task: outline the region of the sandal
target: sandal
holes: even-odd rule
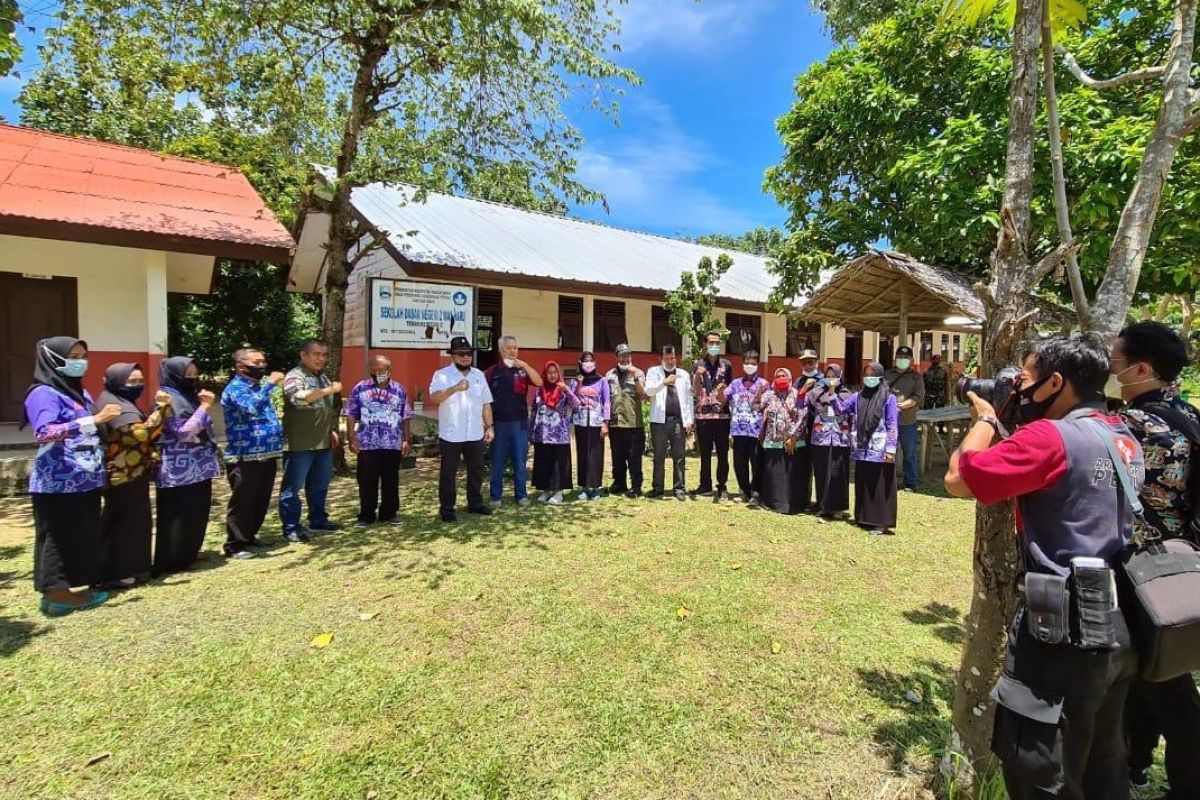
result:
[[[47,617],[62,617],[79,610],[85,610],[94,608],[106,602],[110,596],[107,591],[93,591],[86,602],[79,604],[64,603],[50,600],[43,596],[40,605],[40,612]]]

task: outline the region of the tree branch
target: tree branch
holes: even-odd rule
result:
[[[1166,68],[1164,64],[1145,68],[1107,79],[1096,79],[1086,73],[1079,64],[1074,55],[1062,48],[1057,49],[1062,57],[1065,65],[1072,74],[1083,86],[1097,90],[1105,90],[1119,87],[1128,84],[1145,81],[1160,77],[1165,74]]]
[[[1060,245],[1041,259],[1035,267],[1030,283],[1030,289],[1034,287],[1045,277],[1057,268],[1062,261],[1078,251],[1079,245],[1075,239]]]
[[[1200,110],[1186,119],[1180,133],[1181,138],[1186,137],[1200,128]]]
[[[352,272],[359,262],[363,260],[368,255],[382,248],[387,234],[374,228],[372,228],[366,232],[370,237],[370,241],[364,245],[360,245],[357,253],[349,260],[348,265],[347,273]]]

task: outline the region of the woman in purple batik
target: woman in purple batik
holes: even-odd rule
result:
[[[791,371],[782,367],[776,369],[770,387],[762,386],[758,402],[762,412],[763,423],[760,435],[761,451],[761,476],[759,482],[760,502],[762,507],[786,514],[796,514],[801,510],[798,506],[799,465],[798,450],[805,435],[804,422],[798,390],[793,386]]]
[[[849,507],[850,461],[852,442],[852,419],[850,415],[838,412],[832,405],[832,399],[839,398],[843,403],[849,399],[851,392],[842,382],[842,368],[836,364],[830,364],[825,371],[825,377],[808,393],[811,427],[811,456],[816,489],[816,509],[819,515],[818,522],[844,516]]]
[[[879,362],[873,362],[864,369],[864,388],[844,401],[836,397],[831,402],[837,413],[851,416],[854,447],[850,456],[855,462],[855,522],[873,535],[892,534],[897,518],[897,492],[895,480],[895,456],[898,440],[898,407],[896,398],[882,379],[885,370]]]
[[[157,480],[156,508],[157,518],[153,574],[159,575],[186,570],[195,562],[203,545],[209,520],[212,495],[212,482],[220,473],[219,457],[211,416],[211,408],[215,401],[214,393],[199,389],[199,372],[192,358],[174,357],[164,360],[160,366],[159,381],[161,389],[169,395],[173,411],[159,440],[161,463]]]
[[[33,381],[26,394],[22,424],[31,426],[39,446],[29,481],[35,529],[34,556],[34,586],[42,595],[40,608],[43,615],[55,617],[98,606],[109,598],[107,592],[90,590],[73,592],[71,587],[90,587],[97,582],[102,554],[100,529],[101,491],[105,483],[104,449],[97,427],[117,417],[121,410],[116,404],[96,410],[90,395],[83,388],[81,380],[87,369],[87,342],[66,335],[40,340],[37,345]]]
[[[609,383],[597,369],[594,353],[586,351],[581,354],[578,364],[579,376],[570,382],[570,388],[578,401],[573,416],[578,464],[578,477],[581,488],[580,499],[598,500],[603,482],[604,460],[604,440],[608,434],[608,423],[611,413],[611,400]]]
[[[547,361],[542,372],[543,385],[536,390],[531,416],[530,437],[534,447],[533,486],[540,491],[539,501],[557,506],[563,502],[563,492],[572,489],[570,439],[572,412],[579,402],[576,396],[563,380],[559,363]]]

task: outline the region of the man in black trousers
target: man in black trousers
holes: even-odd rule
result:
[[[473,366],[474,348],[464,336],[452,338],[449,350],[452,357],[452,364],[433,373],[428,395],[431,402],[438,404],[439,424],[438,432],[441,461],[439,480],[440,519],[445,522],[453,522],[456,518],[457,473],[460,461],[466,460],[468,510],[472,513],[486,515],[492,512],[482,496],[485,446],[493,441],[492,395],[483,372]]]

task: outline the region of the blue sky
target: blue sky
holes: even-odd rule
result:
[[[623,21],[621,64],[635,69],[645,81],[622,97],[619,128],[595,113],[578,112],[573,119],[588,139],[580,157],[580,178],[607,196],[610,213],[598,206],[574,209],[574,214],[620,226],[680,237],[713,232],[737,233],[761,225],[782,225],[787,215],[761,187],[764,170],[777,161],[782,149],[773,124],[791,103],[793,78],[833,47],[806,0],[632,0],[618,9]],[[0,79],[0,117],[16,121],[20,111],[14,104],[21,80],[11,77]],[[37,68],[34,46],[28,46],[21,74],[28,76]],[[41,13],[30,14],[27,22],[41,29],[49,20]],[[37,36],[25,33],[26,45],[35,45]],[[55,3],[37,3],[44,10]]]

